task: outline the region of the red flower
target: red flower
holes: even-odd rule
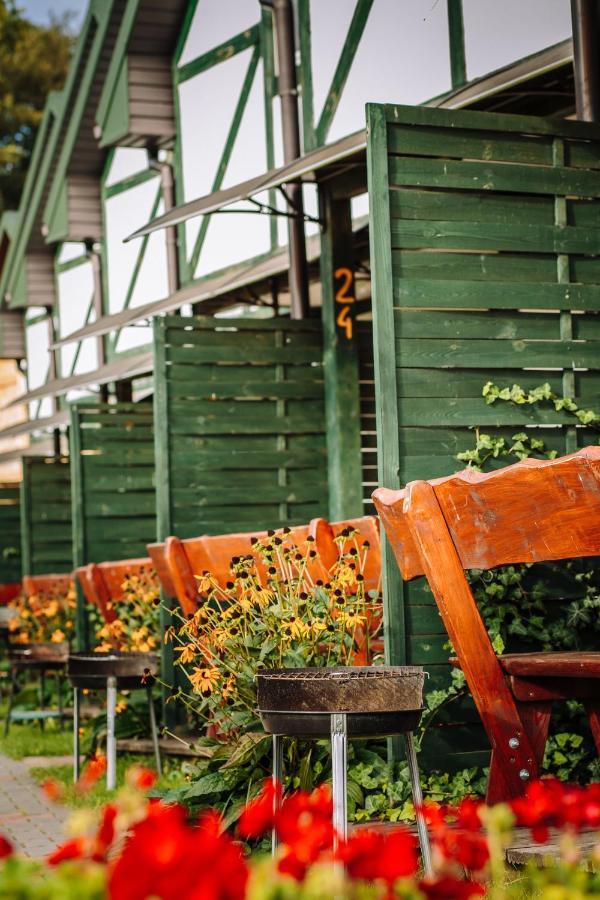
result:
[[[567,826],[576,831],[586,827],[595,828],[600,827],[600,784],[596,783],[584,787],[563,784],[554,778],[546,778],[529,784],[523,797],[517,798],[510,803],[518,825],[529,827],[535,840],[545,842],[549,835],[549,828],[560,828]]]
[[[122,853],[113,866],[109,880],[109,900],[144,900],[149,896],[155,896],[161,900],[242,900],[246,890],[247,868],[240,849],[228,835],[220,833],[218,818],[211,814],[202,817],[198,826],[188,823],[185,810],[177,806],[168,806],[158,802],[149,804],[146,818],[135,825]]]
[[[484,868],[489,858],[489,850],[486,837],[480,833],[447,827],[443,830],[438,830],[434,835],[435,844],[446,859],[457,862],[469,871],[479,871]]]
[[[286,871],[301,881],[309,865],[317,859],[320,853],[331,848],[333,843],[332,804],[329,788],[323,785],[310,794],[300,791],[285,799],[275,818],[275,826],[279,839],[288,848],[288,852],[280,861],[280,871]]]
[[[277,803],[281,797],[282,791],[281,785],[271,779],[267,779],[264,784],[261,793],[254,799],[247,804],[238,822],[238,833],[244,838],[251,839],[260,837],[274,827],[274,816]]]
[[[414,875],[418,866],[415,837],[405,829],[398,828],[387,835],[368,830],[361,830],[354,833],[340,850],[339,857],[345,864],[347,871],[351,878],[358,880],[373,881],[382,878],[390,887],[399,878]]]
[[[115,834],[115,820],[118,814],[118,810],[116,806],[112,804],[107,804],[104,808],[101,823],[96,836],[94,849],[91,857],[96,861],[101,862],[106,859],[107,852],[110,848],[114,840]]]
[[[62,797],[63,791],[62,785],[53,778],[49,778],[41,783],[41,789],[47,799],[53,802],[59,802]]]
[[[479,811],[484,803],[472,797],[466,796],[461,802],[456,811],[457,824],[459,828],[471,831],[479,831],[482,827],[482,823]]]
[[[100,753],[96,753],[86,766],[76,785],[77,790],[81,793],[85,793],[92,789],[95,784],[102,778],[106,771],[107,765],[107,761],[106,756]]]
[[[58,846],[47,858],[48,865],[57,865],[67,860],[78,859],[84,857],[86,853],[86,843],[83,838],[79,837],[69,840]]]
[[[157,778],[156,772],[146,767],[138,766],[133,769],[132,772],[133,785],[140,791],[146,791],[151,789],[156,782]]]
[[[428,900],[468,900],[468,898],[475,896],[481,896],[485,894],[485,886],[468,880],[464,880],[451,876],[445,876],[433,881],[424,880],[419,883],[419,888]]]
[[[2,835],[0,833],[0,860],[8,857],[12,855],[14,851],[13,845]]]

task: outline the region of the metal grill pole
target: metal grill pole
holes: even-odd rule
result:
[[[114,790],[116,787],[116,745],[115,727],[117,692],[117,681],[115,676],[109,676],[107,679],[107,790]]]
[[[347,717],[345,713],[336,713],[331,715],[331,745],[332,759],[334,849],[336,850],[340,840],[346,841],[347,835]]]

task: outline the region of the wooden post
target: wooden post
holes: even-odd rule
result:
[[[166,387],[165,341],[165,324],[163,319],[157,317],[154,321],[153,341],[154,353],[154,422],[156,485],[157,541],[162,542],[171,534],[170,465],[167,416],[168,410]],[[169,606],[173,602],[173,598],[168,598],[161,589],[160,627],[161,631],[161,677],[166,684],[175,687],[176,677],[172,642],[165,643],[162,637],[173,622]],[[177,710],[174,703],[167,703],[170,691],[167,687],[163,689],[162,703],[163,721],[168,728],[174,727],[177,720]]]
[[[21,576],[34,574],[32,570],[31,539],[31,524],[30,520],[31,502],[31,497],[30,466],[26,457],[22,461],[23,472],[20,487],[20,516],[21,538]]]
[[[81,459],[81,443],[79,413],[76,403],[70,406],[70,426],[69,430],[71,485],[73,558],[73,568],[75,569],[85,564],[85,525],[83,513],[83,493],[84,489]],[[76,618],[76,648],[80,653],[89,649],[89,636],[88,621],[85,597],[77,578],[75,581],[77,597]]]
[[[323,347],[328,464],[329,517],[333,522],[363,515],[360,413],[359,363],[356,328],[356,299],[354,277],[354,258],[350,198],[334,199],[330,191],[326,189],[321,193],[321,205],[324,228],[321,238],[321,279],[322,289]]]

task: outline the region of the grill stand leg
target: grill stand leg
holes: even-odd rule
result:
[[[62,732],[64,729],[64,721],[63,698],[63,673],[60,671],[58,671],[57,676],[57,687],[58,703],[59,723],[59,727]]]
[[[45,730],[45,717],[44,719],[46,691],[45,686],[45,670],[42,668],[40,672],[40,710],[41,714],[39,722],[41,732]]]
[[[283,781],[283,736],[274,734],[272,738],[273,756],[273,769],[272,778],[275,788],[280,785],[282,791]],[[275,829],[272,830],[272,853],[275,854],[278,844],[278,837]],[[274,814],[278,811],[281,801],[281,793],[277,792],[274,797],[274,808],[273,810]]]
[[[347,717],[345,713],[333,713],[331,717],[331,741],[333,784],[333,817],[334,839],[334,851],[337,850],[340,840],[345,841],[347,837]]]
[[[423,802],[423,797],[420,782],[418,762],[414,742],[414,737],[412,731],[404,734],[413,801],[415,808],[416,822],[424,872],[427,877],[433,876],[433,872],[429,837],[425,818],[420,808]]]
[[[12,710],[17,687],[17,670],[13,667],[11,667],[9,692],[4,727],[4,737],[8,736],[10,727]]]
[[[116,788],[116,748],[115,725],[117,694],[117,679],[113,676],[107,677],[107,739],[106,743],[107,749],[107,773],[106,782],[108,791]]]
[[[162,767],[161,760],[158,737],[158,733],[155,710],[152,693],[152,687],[148,684],[146,688],[147,699],[148,703],[151,732],[156,768],[158,776],[161,776],[162,772]]]
[[[73,693],[73,779],[75,784],[78,781],[80,773],[80,752],[79,739],[80,717],[80,692],[78,688],[74,688]]]

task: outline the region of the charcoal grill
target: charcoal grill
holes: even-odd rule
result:
[[[261,670],[257,676],[259,714],[265,731],[273,736],[273,778],[281,783],[283,774],[283,737],[290,736],[312,739],[331,737],[333,780],[333,823],[336,836],[345,840],[347,833],[347,738],[379,737],[402,734],[404,738],[423,864],[427,874],[431,873],[431,856],[426,823],[420,810],[423,800],[413,733],[421,720],[424,670],[416,666],[382,666],[375,667],[297,668]],[[272,846],[275,850],[277,839],[274,833]]]
[[[64,714],[62,696],[63,678],[69,652],[69,644],[65,642],[55,643],[12,643],[7,643],[7,654],[10,670],[10,684],[7,708],[4,725],[4,735],[8,736],[11,721],[19,718],[38,719],[42,730],[46,718],[58,718],[62,728]],[[24,672],[38,673],[40,681],[40,708],[26,713],[19,713],[13,710],[14,700],[18,690],[19,675]],[[47,672],[55,673],[57,681],[58,711],[45,709],[45,677]]]
[[[152,739],[157,772],[161,775],[161,760],[155,711],[152,696],[153,677],[151,673],[157,670],[159,661],[157,655],[152,653],[111,651],[94,653],[73,653],[68,657],[67,674],[74,692],[73,717],[73,766],[74,782],[79,778],[80,751],[79,746],[80,700],[82,690],[100,691],[105,690],[107,694],[107,767],[106,780],[108,789],[113,790],[116,786],[116,744],[115,727],[117,690],[145,690],[147,696]]]

